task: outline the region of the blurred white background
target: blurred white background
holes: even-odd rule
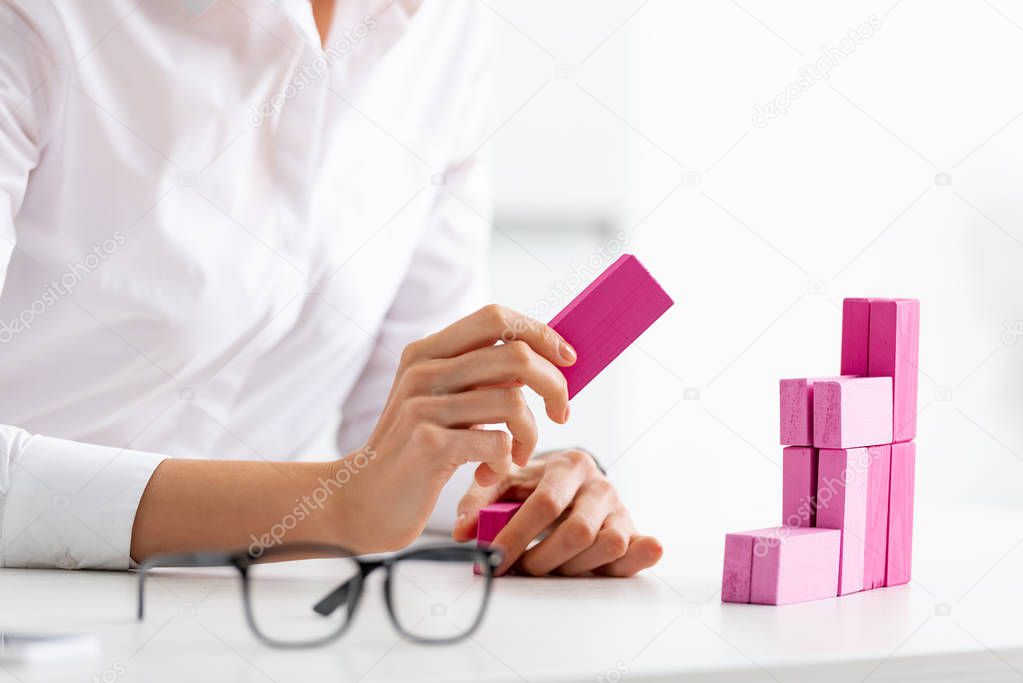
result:
[[[719,570],[720,554],[686,551],[721,543],[722,532],[779,523],[781,487],[777,418],[777,379],[837,373],[841,300],[847,296],[915,296],[923,301],[917,510],[964,503],[1023,504],[1023,431],[1021,427],[1023,344],[1005,330],[1023,331],[1023,208],[1019,196],[1023,127],[1023,9],[1004,0],[955,2],[908,0],[854,3],[682,2],[663,0],[616,2],[488,0],[498,32],[498,94],[493,138],[497,200],[493,253],[495,300],[525,311],[619,231],[629,234],[630,246],[677,301],[676,306],[575,400],[569,426],[544,425],[544,446],[587,445],[603,458],[645,532],[660,534],[668,544],[667,560],[710,575]],[[784,115],[753,121],[757,104],[763,107],[796,84]],[[829,77],[817,79],[810,67],[829,53]]]

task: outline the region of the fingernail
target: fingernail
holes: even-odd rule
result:
[[[570,412],[570,407],[567,403],[566,406],[564,413],[562,423],[567,422],[569,418]]]
[[[562,340],[560,344],[559,351],[562,359],[569,363],[573,363],[576,361],[577,357],[576,351],[566,341]]]
[[[468,517],[467,513],[463,513],[458,514],[455,522],[456,526],[460,526],[464,525]]]

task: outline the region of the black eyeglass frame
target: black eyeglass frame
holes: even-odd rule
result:
[[[248,549],[240,551],[205,551],[158,555],[149,558],[136,567],[139,577],[137,619],[143,621],[145,579],[149,570],[160,567],[233,567],[240,573],[245,615],[249,627],[259,640],[268,646],[286,649],[301,649],[322,646],[334,641],[344,635],[352,623],[363,593],[366,578],[377,569],[385,568],[384,599],[392,625],[404,639],[421,644],[440,645],[455,643],[470,637],[481,624],[489,604],[494,570],[503,561],[503,553],[498,548],[485,548],[463,545],[431,545],[415,547],[380,558],[366,559],[340,546],[301,543],[284,545],[263,549],[257,556]],[[357,563],[359,572],[326,595],[310,608],[327,617],[342,606],[348,610],[337,631],[309,641],[283,641],[264,635],[254,618],[249,579],[249,568],[254,565],[289,558],[295,560],[296,556],[310,559],[347,558]],[[411,633],[402,626],[394,610],[392,567],[407,560],[463,563],[480,568],[480,577],[484,584],[484,593],[476,619],[463,633],[445,638],[428,638]]]

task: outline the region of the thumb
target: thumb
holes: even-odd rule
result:
[[[460,542],[471,540],[476,536],[478,516],[480,509],[497,501],[506,487],[501,483],[483,487],[474,482],[460,501],[457,507],[457,516],[452,533],[453,540]]]

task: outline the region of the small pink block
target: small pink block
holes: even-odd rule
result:
[[[800,446],[791,446],[783,449],[783,499],[782,521],[785,526],[796,527],[816,527],[816,494],[818,475],[818,450],[812,447]]]
[[[890,443],[892,439],[892,400],[891,379],[887,377],[871,377],[867,378],[839,378],[814,382],[813,396],[814,446],[821,448],[851,448]]]
[[[624,254],[572,300],[548,325],[555,330],[577,350],[578,359],[574,365],[560,369],[568,381],[569,398],[573,397],[631,344],[674,303],[634,255]]]
[[[814,427],[813,416],[813,387],[816,382],[838,379],[836,376],[825,378],[805,378],[783,379],[779,381],[780,444],[786,446],[814,446],[813,431]]]
[[[753,532],[753,558],[750,594],[750,603],[779,605],[837,596],[841,532],[829,529],[781,527],[775,527]]]
[[[898,442],[912,440],[916,435],[919,347],[919,301],[914,299],[893,299],[889,300],[870,300],[870,334],[868,375],[875,377],[893,377],[893,441]]]
[[[750,602],[750,591],[752,564],[753,536],[746,534],[726,534],[725,541],[724,563],[722,577],[721,596],[722,602],[746,603]]]
[[[477,531],[477,547],[486,548],[495,539],[498,534],[508,523],[521,506],[522,502],[498,502],[484,507],[478,512]],[[474,566],[473,573],[477,575],[481,574],[479,566]]]
[[[889,509],[889,490],[892,446],[887,445],[868,447],[869,462],[867,476],[867,497],[864,568],[864,591],[884,586],[887,560],[888,519]]]
[[[870,315],[870,299],[862,298],[846,298],[843,303],[841,359],[841,375],[867,376],[868,372],[869,327]]]
[[[838,594],[843,595],[862,590],[865,552],[864,538],[866,534],[869,455],[867,447],[850,449],[820,449],[819,454],[817,499],[817,527],[842,530]]]
[[[722,601],[778,605],[836,596],[837,592],[841,532],[836,530],[794,527],[772,527],[726,535],[724,568],[722,584]]]
[[[780,407],[780,441],[781,445],[806,446],[813,446],[813,379],[782,379],[779,383]]]
[[[477,527],[477,543],[479,547],[484,547],[495,539],[498,534],[508,523],[521,506],[522,502],[498,502],[482,508],[479,512]]]
[[[884,586],[893,586],[907,583],[911,577],[914,490],[916,446],[914,441],[893,444],[891,452],[891,469],[888,522],[887,563]]]

